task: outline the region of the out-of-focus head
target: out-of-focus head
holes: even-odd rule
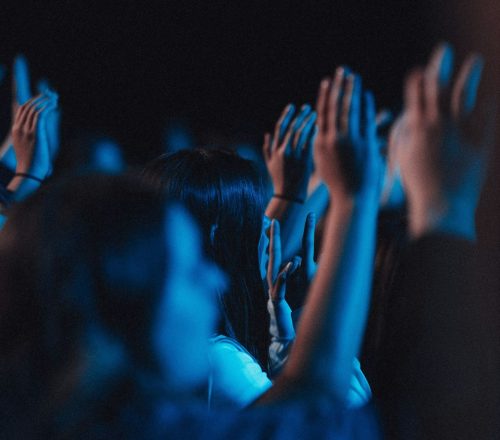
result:
[[[163,141],[164,151],[168,153],[173,153],[182,150],[192,149],[194,144],[194,136],[186,122],[179,120],[174,120],[168,122],[164,130],[163,137]]]
[[[69,140],[67,144],[67,148],[63,149],[58,159],[57,167],[63,170],[72,170],[79,173],[83,172],[90,173],[90,172],[101,173],[117,174],[125,171],[127,165],[123,149],[117,140],[107,134],[98,132],[84,132]]]
[[[99,138],[91,145],[91,150],[90,167],[97,171],[112,173],[119,173],[125,170],[126,165],[122,150],[119,144],[111,138]]]
[[[160,204],[157,194],[146,185],[131,177],[91,175],[62,181],[49,186],[13,210],[0,236],[0,259],[2,266],[0,273],[2,313],[0,317],[0,334],[3,359],[13,358],[20,347],[32,352],[37,364],[35,370],[42,376],[52,377],[75,360],[89,369],[101,364],[111,371],[142,371],[168,381],[167,386],[183,389],[196,385],[206,375],[208,367],[203,356],[216,319],[215,295],[211,293],[223,281],[220,272],[203,257],[197,229],[190,217],[180,206]],[[106,350],[92,351],[103,346],[113,349],[109,359],[103,359]]]
[[[251,162],[240,157],[234,152],[217,149],[194,149],[161,156],[148,165],[143,174],[144,179],[151,182],[169,198],[177,199],[184,203],[200,224],[205,250],[228,275],[230,282],[228,293],[220,296],[221,308],[224,319],[221,332],[237,339],[264,365],[267,351],[266,336],[262,330],[267,319],[266,298],[259,270],[258,246],[261,235],[263,214],[265,207],[265,197],[261,178]]]

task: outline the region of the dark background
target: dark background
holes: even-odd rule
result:
[[[403,1],[399,0],[267,2],[220,1],[216,0],[152,1],[135,0],[83,2],[82,1],[2,1],[0,8],[0,62],[9,65],[14,55],[20,51],[28,56],[33,78],[46,77],[60,93],[63,110],[64,142],[83,130],[96,129],[114,137],[123,145],[130,163],[143,163],[161,152],[161,133],[167,121],[175,118],[187,121],[196,134],[197,143],[245,141],[259,144],[264,131],[272,127],[283,106],[288,102],[314,102],[318,81],[340,64],[347,64],[362,74],[365,82],[376,94],[378,105],[399,109],[404,74],[414,65],[425,62],[433,46],[440,40],[450,40],[458,49],[459,58],[466,50],[480,50],[487,55],[490,69],[494,72],[498,57],[500,2],[493,0]],[[0,89],[0,128],[7,130],[9,118],[9,83],[5,80]],[[490,208],[483,220],[491,227],[497,224],[496,209]],[[489,195],[488,206],[499,206],[498,196]],[[492,167],[500,173],[495,157]]]

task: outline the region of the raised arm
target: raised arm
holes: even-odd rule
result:
[[[476,101],[483,63],[479,55],[469,55],[453,81],[453,50],[447,45],[441,45],[435,51],[427,67],[416,69],[408,76],[405,87],[405,107],[402,121],[403,145],[398,151],[398,160],[408,201],[409,231],[413,240],[401,262],[387,314],[387,324],[379,359],[378,380],[381,384],[378,396],[387,434],[392,438],[489,439],[498,436],[499,380],[500,358],[498,350],[498,289],[493,284],[498,268],[490,271],[491,262],[478,257],[474,244],[475,232],[475,213],[485,175],[486,153],[492,146],[491,124],[478,118],[483,110],[494,121],[494,115]]]
[[[292,258],[295,251],[299,248],[303,225],[308,211],[304,207],[307,197],[307,191],[309,180],[312,170],[312,147],[316,133],[316,114],[309,105],[304,105],[295,117],[295,107],[290,103],[284,110],[280,118],[276,124],[273,136],[266,134],[264,140],[263,153],[267,168],[273,184],[273,195],[266,209],[266,216],[276,219],[281,223],[281,232],[283,239],[283,255],[285,260]],[[308,209],[314,211],[314,204],[308,203]],[[313,200],[318,204],[318,196]],[[324,194],[323,190],[317,194]]]
[[[57,101],[50,95],[39,95],[20,106],[16,114],[12,129],[13,144],[17,162],[15,175],[7,187],[13,194],[14,200],[21,200],[36,190],[51,171],[51,161],[49,143],[47,138],[46,121],[47,115],[57,107]]]
[[[317,273],[312,283],[289,361],[273,387],[256,403],[261,404],[287,399],[292,394],[327,395],[344,404],[353,370],[353,359],[357,355],[363,334],[368,306],[375,241],[375,228],[380,184],[381,162],[376,146],[375,131],[375,109],[372,94],[362,92],[361,81],[357,75],[347,73],[344,68],[338,68],[334,80],[326,79],[321,82],[317,106],[318,120],[318,134],[315,145],[315,164],[335,203],[327,216],[324,244],[324,251],[319,260]]]

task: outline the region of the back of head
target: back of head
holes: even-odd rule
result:
[[[233,152],[217,149],[197,149],[180,151],[172,154],[161,156],[148,165],[143,174],[144,179],[151,182],[168,197],[179,200],[187,206],[202,228],[205,250],[229,276],[231,285],[228,292],[220,297],[222,312],[224,319],[221,332],[238,340],[266,367],[268,344],[266,298],[259,272],[258,249],[265,203],[264,188],[259,175],[251,162],[240,157]]]
[[[151,189],[135,179],[123,176],[92,175],[64,180],[50,185],[13,209],[0,236],[0,300],[2,307],[0,318],[0,366],[3,396],[14,395],[20,403],[28,401],[35,405],[34,412],[44,411],[69,392],[89,358],[82,358],[82,348],[87,342],[89,328],[98,326],[111,335],[127,342],[128,362],[144,361],[149,337],[149,327],[155,304],[163,289],[166,260],[165,240],[162,239],[165,209]],[[2,409],[5,403],[14,414],[11,403],[2,398]],[[24,406],[24,414],[30,414],[29,408]]]

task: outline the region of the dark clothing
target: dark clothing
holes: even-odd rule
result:
[[[401,262],[391,295],[378,369],[379,388],[374,394],[378,398],[387,437],[406,439],[485,439],[500,438],[499,422],[499,390],[500,364],[499,360],[498,293],[497,273],[490,267],[490,262],[497,260],[480,254],[471,242],[449,236],[428,236],[410,244]]]
[[[219,411],[207,412],[206,405],[164,403],[154,408],[138,408],[134,406],[124,410],[116,423],[100,425],[94,423],[88,431],[72,435],[73,439],[83,438],[102,439],[118,438],[123,439],[244,439],[252,440],[257,439],[273,440],[294,439],[351,439],[368,440],[381,438],[378,434],[378,424],[371,408],[367,407],[356,411],[342,412],[336,411],[327,404],[316,403],[308,404],[298,401],[269,407],[246,410],[241,412],[233,411]]]
[[[139,440],[174,439],[253,440],[323,439],[376,440],[381,439],[379,424],[371,405],[355,410],[339,410],[329,401],[291,401],[277,405],[241,410],[207,410],[206,402],[182,401],[172,401],[160,399],[138,399],[128,404],[124,402],[114,407],[104,397],[95,408],[86,408],[85,405],[66,408],[48,423],[41,423],[26,418],[21,425],[10,420],[10,429],[4,425],[0,429],[0,438],[15,439],[22,438],[27,440],[50,439],[87,439],[98,440],[102,439]]]

